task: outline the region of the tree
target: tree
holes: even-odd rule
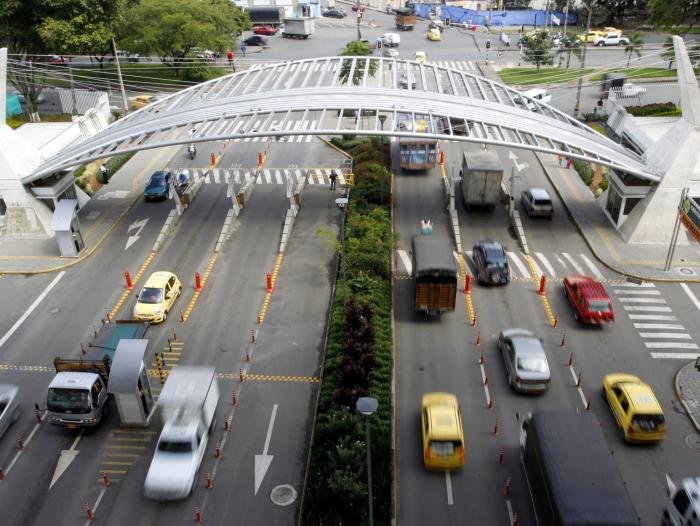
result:
[[[643,10],[646,0],[594,0],[591,6],[596,25],[600,23],[623,24],[626,12],[631,9]]]
[[[561,65],[561,60],[565,54],[566,56],[566,69],[570,68],[570,60],[573,53],[580,61],[582,57],[582,43],[576,36],[568,35],[562,39],[562,45],[557,51],[557,53],[560,57],[560,67]]]
[[[120,40],[120,44],[130,50],[145,54],[157,54],[163,63],[173,68],[178,76],[186,55],[196,47],[211,49],[218,52],[224,52],[235,47],[236,36],[251,27],[249,17],[228,0],[141,0],[140,4],[131,11],[128,36]]]
[[[634,32],[628,35],[629,43],[625,45],[624,49],[628,56],[627,68],[629,68],[632,54],[634,53],[637,57],[641,57],[641,49],[644,43],[644,39],[642,35],[638,32]]]
[[[700,43],[696,42],[691,47],[688,51],[689,57],[694,67],[696,67],[700,61]]]
[[[672,36],[669,36],[663,44],[662,49],[661,56],[667,60],[669,60],[668,69],[671,69],[673,63],[675,59],[675,53]]]
[[[648,0],[649,22],[654,25],[675,28],[684,24],[689,24],[687,30],[689,31],[697,20],[700,10],[700,0]]]
[[[526,39],[523,48],[524,61],[535,64],[538,70],[540,69],[541,65],[549,65],[553,64],[553,57],[551,53],[553,46],[548,37],[548,31],[540,31]]]
[[[340,55],[353,57],[358,56],[367,56],[371,54],[368,43],[361,41],[355,40],[348,43],[345,48],[341,51]],[[348,83],[353,60],[349,59],[344,59],[341,63],[341,69],[339,79],[342,83]],[[353,74],[352,82],[355,86],[361,82],[366,65],[365,60],[359,59],[356,64]],[[368,74],[373,77],[378,67],[376,61],[371,61],[370,64]]]

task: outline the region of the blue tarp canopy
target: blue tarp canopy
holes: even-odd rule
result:
[[[421,3],[415,5],[415,13],[422,18],[430,18],[431,10],[442,20],[449,18],[452,22],[479,25],[488,25],[490,15],[492,26],[545,26],[545,11],[541,10],[484,11],[469,10],[461,7],[438,4]],[[548,12],[546,23],[556,28],[557,24],[555,19],[559,20],[559,25],[563,26],[565,16],[563,12]],[[568,13],[568,25],[576,24],[576,14]]]
[[[14,115],[20,114],[22,113],[22,109],[19,97],[19,95],[14,94],[12,95],[6,95],[6,117],[10,117]]]

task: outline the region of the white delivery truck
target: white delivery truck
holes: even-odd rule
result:
[[[171,371],[158,400],[163,426],[144,484],[144,495],[149,498],[160,500],[175,500],[187,497],[196,486],[197,476],[208,442],[208,436],[213,428],[214,416],[219,399],[219,391],[214,367],[200,367],[180,366]]]
[[[499,199],[503,174],[503,167],[497,153],[486,150],[477,150],[475,151],[465,151],[463,157],[461,178],[462,194],[465,206],[480,206],[494,208]]]
[[[284,18],[284,28],[282,32],[282,36],[291,38],[306,39],[314,32],[315,28],[313,19],[309,18]]]

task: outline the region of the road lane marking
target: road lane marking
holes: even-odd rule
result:
[[[569,253],[563,252],[562,254],[569,262],[579,274],[584,274],[583,268],[579,265],[578,264]]]
[[[540,260],[552,277],[556,277],[556,274],[553,267],[549,262],[545,256],[540,252],[535,252],[536,257]]]
[[[666,324],[644,323],[633,323],[634,327],[638,329],[658,329],[681,330],[685,330],[685,326],[678,324]]]
[[[619,301],[625,303],[646,303],[663,304],[667,303],[665,299],[661,298],[640,298],[636,297],[630,298],[622,297],[624,298],[619,298]]]
[[[643,338],[659,338],[680,339],[692,339],[690,335],[686,333],[648,333],[644,332],[638,334]]]
[[[514,252],[507,252],[507,255],[515,265],[521,274],[525,278],[530,278],[532,277],[528,271],[525,265],[522,263]]]
[[[0,349],[5,344],[20,327],[55,286],[63,277],[66,273],[66,271],[61,271],[36,299],[0,340]]]
[[[694,343],[674,342],[643,342],[647,348],[656,349],[698,349],[698,345]]]
[[[604,275],[600,272],[591,260],[584,254],[580,254],[580,256],[584,262],[586,266],[590,269],[597,279],[602,280],[600,279],[605,279]]]
[[[700,354],[696,353],[659,353],[651,352],[651,357],[655,359],[671,359],[692,360],[697,359],[700,355]]]
[[[644,282],[640,284],[632,283],[621,283],[614,286],[616,287],[640,288],[654,288],[655,284],[651,282]]]
[[[182,316],[183,323],[187,321],[202,291],[196,291],[195,292],[187,307]],[[208,279],[212,269],[217,259],[218,255],[216,253],[211,256],[207,268],[201,280],[201,286],[203,290],[206,283]]]
[[[132,285],[135,287],[137,283],[154,257],[156,253],[151,251],[149,255],[140,268],[132,280]],[[113,319],[115,318],[122,305],[133,290],[125,289],[122,294],[120,298],[110,312],[110,318]]]
[[[623,290],[614,289],[614,292],[619,295],[633,295],[640,296],[647,295],[654,296],[661,295],[660,291],[656,289],[652,290],[637,290],[621,289]]]
[[[699,311],[700,309],[700,301],[691,290],[686,283],[681,283],[680,285],[694,304]]]
[[[677,321],[677,317],[673,315],[653,315],[633,314],[629,314],[628,317],[632,320],[642,320],[665,321]]]
[[[454,502],[453,500],[453,496],[451,480],[451,475],[449,470],[446,470],[445,473],[446,481],[447,501],[448,505],[452,506]]]
[[[407,275],[411,276],[412,274],[412,263],[410,258],[409,258],[406,250],[397,250],[398,255],[406,270]]]
[[[627,311],[646,312],[672,312],[672,309],[669,307],[639,306],[633,306],[625,305],[623,309]]]

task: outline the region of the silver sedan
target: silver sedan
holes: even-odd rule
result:
[[[20,410],[18,402],[18,387],[12,385],[0,384],[0,439],[10,426],[13,423],[20,417]]]
[[[498,345],[503,357],[511,387],[518,392],[526,392],[537,393],[545,391],[548,387],[551,380],[550,372],[547,360],[542,344],[542,340],[535,336],[533,332],[524,329],[513,328],[502,331],[499,335]]]

